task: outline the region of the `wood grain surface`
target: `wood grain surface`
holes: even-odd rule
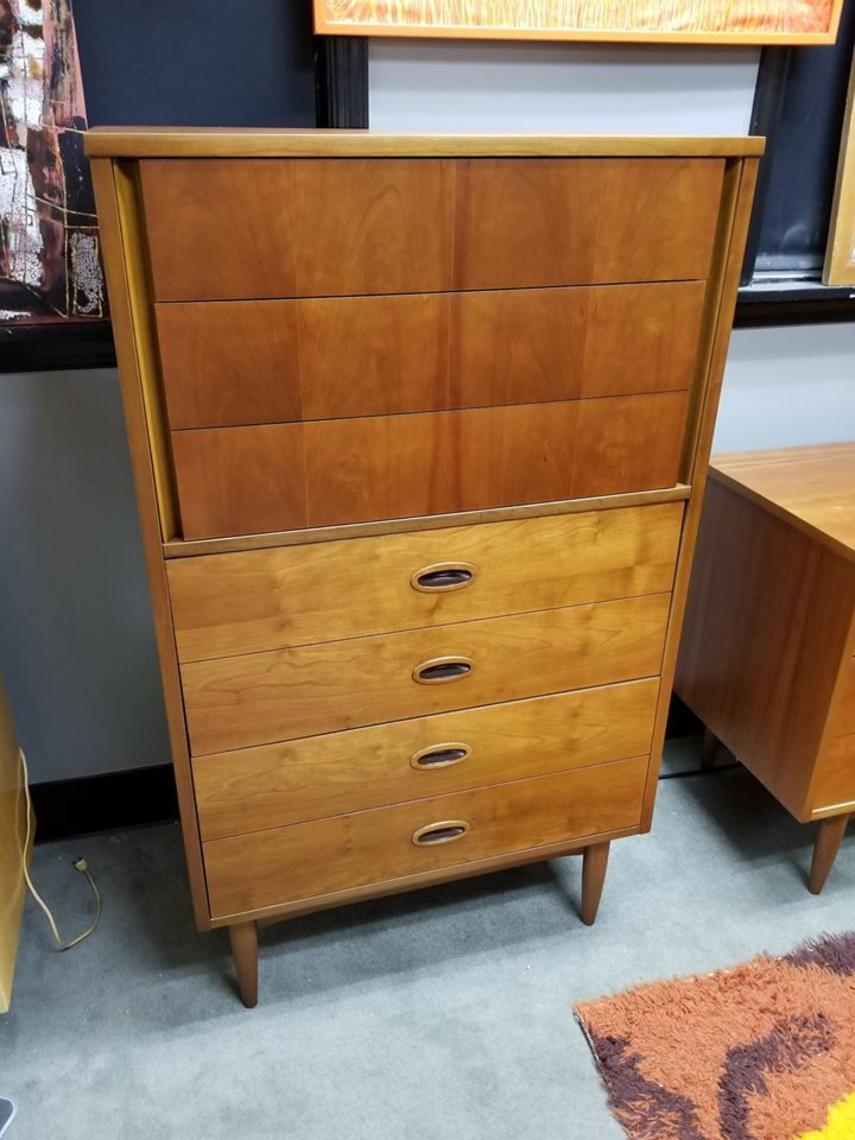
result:
[[[855,657],[847,655],[842,663],[837,687],[830,716],[829,732],[833,736],[855,734]]]
[[[210,158],[204,161],[146,159],[140,165],[155,299],[162,301],[382,294],[705,278],[709,266],[724,168],[721,159],[409,159],[235,160]]]
[[[167,723],[181,817],[181,826],[195,921],[200,930],[210,927],[210,913],[206,892],[176,652],[162,544],[171,534],[172,511],[168,496],[160,498],[158,480],[164,471],[158,433],[151,414],[152,376],[148,369],[156,355],[146,291],[148,282],[138,240],[141,223],[134,180],[127,171],[105,160],[94,160],[91,165],[110,301],[112,331],[115,343],[131,466],[140,518],[140,526]]]
[[[855,561],[855,443],[843,443],[717,455],[712,460],[711,477],[726,484],[736,491],[759,502],[769,511],[779,515],[849,560]]]
[[[179,659],[190,661],[351,637],[667,591],[671,589],[683,511],[681,502],[426,531],[299,547],[286,547],[170,561],[167,567]],[[461,589],[432,592],[413,588],[412,579],[422,571],[445,563],[470,565],[472,577]]]
[[[190,539],[460,511],[667,487],[676,483],[688,401],[685,391],[644,395],[393,416],[173,432],[172,439],[184,537]]]
[[[422,132],[409,134],[388,131],[348,129],[246,128],[151,126],[104,126],[92,128],[85,134],[86,154],[124,158],[230,157],[234,158],[357,157],[515,156],[528,157],[733,157],[763,154],[766,139],[758,136],[640,136],[507,133]]]
[[[814,809],[809,791],[814,763],[820,747],[855,605],[855,578],[851,564],[795,526],[715,478],[708,486],[679,659],[676,689],[685,702],[798,819],[807,820]]]
[[[208,840],[492,784],[608,762],[646,753],[650,744],[659,679],[649,679],[443,714],[287,742],[198,757],[194,759],[194,775],[201,832]],[[420,765],[413,758],[426,753],[428,759],[465,753],[454,762]]]
[[[836,736],[826,741],[818,760],[816,778],[813,791],[813,817],[826,817],[831,814],[848,813],[855,810],[855,732],[842,736]]]
[[[213,916],[224,916],[344,889],[489,857],[495,854],[540,847],[597,834],[638,823],[647,760],[646,756],[610,764],[442,796],[401,805],[211,841],[204,848],[209,891]],[[463,837],[454,841],[420,848],[411,841],[415,832],[433,823],[459,820],[469,825]]]
[[[181,669],[191,751],[197,755],[428,714],[655,675],[659,673],[670,595],[662,594],[484,620],[185,664]],[[444,656],[471,660],[471,672],[451,683],[428,685],[416,683],[411,674],[423,662]]]
[[[155,306],[169,423],[174,429],[437,410],[686,389],[692,380],[704,291],[701,281],[658,284],[287,300],[171,303]]]

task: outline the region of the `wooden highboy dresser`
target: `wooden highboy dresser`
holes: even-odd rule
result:
[[[88,135],[196,918],[200,928],[229,926],[242,999],[257,1000],[257,923],[530,861],[584,851],[582,919],[595,919],[611,839],[649,830],[685,595],[761,140],[401,136],[345,131],[295,132],[103,129]]]

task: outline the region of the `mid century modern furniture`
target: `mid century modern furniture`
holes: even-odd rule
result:
[[[368,133],[105,129],[88,135],[197,923],[203,929],[228,925],[244,1002],[257,1000],[257,922],[583,850],[583,921],[595,920],[611,839],[649,829],[684,599],[761,140],[394,136]]]
[[[820,821],[808,887],[819,894],[834,861],[855,801],[855,443],[718,456],[710,472],[677,671],[677,692],[707,725],[704,763],[711,764],[722,740],[800,822]]]

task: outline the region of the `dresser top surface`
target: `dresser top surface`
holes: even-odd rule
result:
[[[712,477],[750,498],[855,562],[855,442],[717,455],[713,457],[710,473]]]
[[[86,153],[92,157],[137,158],[200,157],[270,158],[283,157],[454,157],[734,157],[762,155],[766,140],[757,136],[717,137],[497,134],[430,133],[404,134],[365,130],[245,129],[102,126],[86,132]]]

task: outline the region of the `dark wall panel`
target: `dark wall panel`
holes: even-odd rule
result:
[[[315,126],[315,107],[311,5],[308,0],[151,0],[73,0],[89,125]]]

